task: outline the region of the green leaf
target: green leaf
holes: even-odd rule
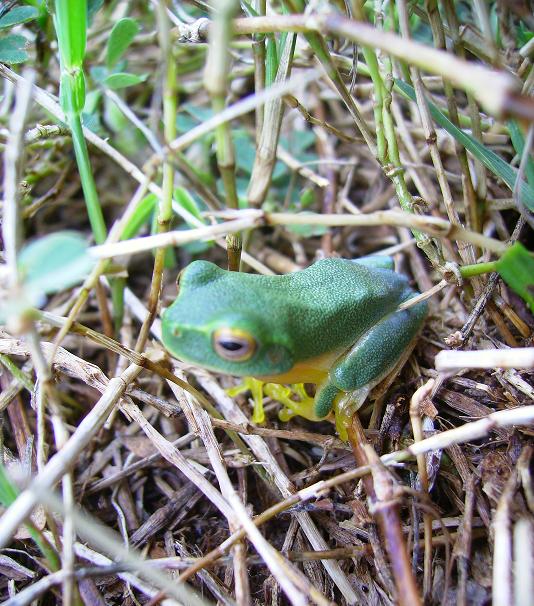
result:
[[[130,45],[139,31],[140,27],[136,21],[130,18],[123,18],[116,22],[112,30],[107,44],[106,57],[106,65],[110,68],[114,66]]]
[[[102,84],[105,80],[109,73],[107,69],[103,66],[94,66],[90,68],[89,72],[91,76],[95,83]]]
[[[33,20],[38,17],[38,10],[31,6],[20,6],[14,8],[6,14],[0,19],[0,30],[4,29]]]
[[[0,62],[8,64],[14,64],[23,62],[27,60],[28,56],[25,50],[28,41],[24,36],[12,34],[14,35],[9,35],[0,39]]]
[[[115,90],[138,84],[142,82],[146,79],[146,75],[140,76],[135,74],[125,73],[117,73],[109,75],[105,78],[103,83],[109,88]]]
[[[438,107],[427,99],[428,106],[431,114],[436,123],[443,128],[458,141],[477,159],[485,165],[488,169],[505,182],[508,187],[513,191],[517,176],[517,170],[511,166],[491,150],[487,148],[474,138],[458,128],[440,111]],[[520,187],[520,193],[522,202],[531,210],[534,210],[534,189],[522,180]],[[416,101],[415,90],[410,85],[403,81],[395,79],[395,86],[406,96],[413,101]]]
[[[35,298],[62,290],[81,282],[89,273],[97,262],[87,252],[88,245],[84,238],[75,232],[64,231],[42,237],[23,247],[19,256],[19,271],[23,281],[25,289]]]
[[[508,249],[497,262],[497,270],[507,285],[525,300],[534,314],[534,259],[527,249],[521,243],[517,242]]]
[[[316,201],[316,196],[315,189],[311,188],[307,188],[300,194],[300,204],[303,209],[305,209],[313,205]]]
[[[181,109],[195,119],[198,123],[206,121],[213,117],[214,113],[212,107],[206,107],[199,105],[195,105],[191,103],[184,103]]]
[[[315,144],[316,140],[316,134],[311,130],[300,130],[298,131],[292,131],[287,137],[283,136],[280,137],[280,144],[289,150],[292,155],[302,162],[306,162],[312,160],[317,160],[318,158],[316,154],[312,154],[311,158],[309,154],[305,156],[304,152]]]
[[[235,154],[236,168],[240,171],[244,172],[247,175],[251,175],[256,153],[256,147],[249,133],[243,130],[236,130],[233,134],[235,149]]]
[[[99,135],[100,136],[104,136],[107,134],[104,130],[101,123],[100,118],[100,114],[96,112],[91,113],[83,111],[82,116],[82,123],[84,127]]]
[[[287,226],[287,229],[303,238],[307,238],[315,236],[322,236],[328,232],[328,227],[326,226],[311,224],[301,224],[297,225],[291,225]]]

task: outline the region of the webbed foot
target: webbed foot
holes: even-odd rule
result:
[[[289,387],[279,384],[269,383],[265,385],[265,393],[274,400],[280,402],[284,407],[278,411],[278,416],[281,421],[286,422],[295,416],[301,416],[312,421],[318,421],[322,419],[315,414],[315,398],[309,396],[306,391],[303,383],[293,384]],[[295,395],[299,399],[293,399]]]

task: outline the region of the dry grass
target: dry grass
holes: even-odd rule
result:
[[[421,92],[516,168],[522,160],[512,147],[506,120],[515,119],[526,136],[533,83],[532,42],[520,46],[520,28],[532,27],[532,18],[496,2],[501,46],[496,45],[484,2],[442,4],[393,2],[373,16],[373,27],[330,12],[334,3],[311,2],[303,15],[297,0],[285,3],[293,16],[276,9],[263,19],[239,14],[233,40],[227,35],[238,6],[222,0],[215,21],[185,21],[187,11],[199,18],[204,2],[178,3],[171,23],[162,3],[119,2],[98,12],[89,33],[86,69],[102,64],[111,26],[121,15],[135,18],[141,27],[126,55],[128,72],[147,75],[143,83],[113,92],[88,79],[88,89],[102,92],[86,133],[96,185],[109,231],[106,243],[91,250],[100,260],[83,285],[49,296],[41,312],[12,314],[0,331],[0,456],[20,494],[0,519],[0,600],[8,604],[286,604],[530,604],[534,593],[534,540],[532,316],[523,300],[491,273],[462,281],[461,267],[495,260],[513,239],[532,247],[531,214],[508,188],[431,119]],[[412,353],[370,396],[351,424],[348,443],[338,439],[332,422],[278,421],[276,403],[266,401],[267,422],[261,427],[250,423],[251,404],[246,397],[230,398],[224,390],[235,382],[172,359],[161,344],[157,313],[176,297],[175,275],[195,256],[261,273],[285,273],[327,256],[357,257],[386,251],[395,255],[398,266],[429,299],[430,315]],[[24,102],[23,77],[1,64],[0,138],[5,154],[1,281],[6,303],[17,292],[17,226],[22,226],[21,242],[65,229],[89,233],[84,200],[67,130],[53,124],[64,116],[50,92],[58,94],[58,58],[46,48],[31,59],[35,80],[31,102]],[[160,199],[158,233],[149,239],[146,223],[138,237],[119,244],[121,231],[148,192]],[[110,288],[125,276],[124,319],[115,333]],[[272,72],[268,44],[281,32],[289,32],[277,75]],[[394,90],[392,76],[409,78],[418,96],[413,103]],[[176,186],[190,192],[202,212],[181,204]],[[386,34],[390,5],[398,17],[397,33]],[[355,19],[368,18],[358,2],[348,3]],[[361,49],[368,36],[376,36],[378,49]],[[435,46],[434,54],[420,53],[422,43]],[[174,259],[166,258],[164,246],[173,245]],[[442,50],[445,40],[454,42],[454,52]],[[256,208],[237,208],[246,199]]]

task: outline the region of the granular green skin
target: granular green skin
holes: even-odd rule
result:
[[[426,304],[422,302],[383,326],[391,324],[394,334],[379,329],[380,339],[373,338],[373,329],[394,312],[399,304],[416,294],[409,286],[406,278],[389,269],[372,267],[362,262],[331,258],[319,261],[304,270],[281,276],[266,276],[226,271],[207,261],[194,261],[181,275],[178,298],[163,314],[163,341],[168,350],[177,357],[215,371],[238,376],[263,376],[286,373],[297,363],[329,352],[349,350],[362,338],[366,346],[354,354],[350,374],[361,379],[346,380],[347,364],[336,363],[332,379],[335,384],[365,384],[387,369],[376,366],[392,365],[419,328],[426,314]],[[244,330],[251,334],[257,343],[256,351],[250,359],[242,362],[226,360],[217,355],[212,344],[213,332],[222,327]]]

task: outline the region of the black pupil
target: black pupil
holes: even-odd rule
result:
[[[225,340],[224,340],[219,342],[220,346],[225,349],[232,352],[238,351],[244,347],[243,343],[237,341]]]

